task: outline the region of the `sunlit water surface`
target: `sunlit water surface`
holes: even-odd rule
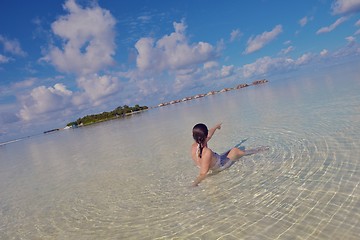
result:
[[[356,72],[358,66],[350,68],[343,67],[336,70],[310,74],[299,78],[272,82],[260,85],[148,111],[128,118],[32,138],[0,147],[0,239],[238,239],[358,239],[360,232],[360,79]],[[196,189],[189,186],[198,173],[189,156],[189,148],[192,142],[191,129],[198,121],[210,125],[223,121],[223,128],[216,133],[209,145],[214,151],[221,152],[245,139],[242,147],[248,148],[264,145],[271,146],[269,151],[242,158],[228,170],[208,177]]]

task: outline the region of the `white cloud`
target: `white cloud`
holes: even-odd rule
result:
[[[219,78],[221,74],[221,70],[218,63],[214,61],[217,57],[224,40],[221,40],[215,47],[208,43],[204,42],[190,42],[186,33],[187,25],[183,22],[173,22],[174,31],[167,35],[165,35],[158,39],[150,38],[140,38],[135,45],[138,54],[136,59],[137,69],[128,72],[125,77],[130,79],[133,87],[139,93],[137,97],[139,100],[143,95],[148,99],[163,97],[167,97],[178,94],[180,91],[192,89],[209,83],[208,79],[214,80]]]
[[[121,85],[117,77],[107,76],[109,75],[99,76],[96,74],[86,76],[82,76],[77,79],[78,87],[83,90],[74,92],[70,90],[62,83],[58,83],[51,87],[40,86],[31,90],[29,94],[20,97],[21,107],[18,115],[20,119],[27,121],[38,119],[57,119],[59,115],[64,116],[90,105],[93,106],[98,106],[108,100],[110,96],[118,92]],[[29,79],[15,86],[19,88],[25,88],[33,84],[34,79]]]
[[[254,63],[246,64],[242,67],[243,75],[246,78],[250,77],[254,75],[262,75],[268,73],[270,70],[279,68],[280,67],[284,67],[288,66],[294,62],[295,61],[289,58],[272,58],[268,56],[266,56],[256,60]]]
[[[137,19],[142,22],[145,22],[146,23],[150,21],[152,17],[148,15],[142,15],[144,16],[139,16]]]
[[[360,20],[358,20],[355,24],[355,26],[360,27]],[[360,29],[359,29],[353,34],[356,35],[360,34]]]
[[[348,19],[348,17],[341,17],[334,22],[334,23],[327,27],[323,27],[319,29],[316,33],[319,34],[330,32],[332,31],[337,27]]]
[[[347,40],[347,44],[343,47],[334,52],[332,55],[335,58],[341,58],[351,56],[359,56],[360,52],[360,47],[355,40],[356,39],[352,37],[351,37],[344,38]]]
[[[141,93],[142,97],[145,96],[147,96],[151,94],[157,93],[159,90],[159,88],[157,88],[161,86],[157,86],[156,81],[154,78],[149,78],[151,79],[143,79],[139,81],[136,83],[139,90],[139,93]]]
[[[282,31],[282,25],[277,25],[269,32],[265,32],[255,37],[251,37],[249,38],[247,43],[247,47],[244,53],[247,54],[254,52],[262,48],[267,44],[276,38]]]
[[[22,101],[22,107],[20,111],[19,116],[22,120],[32,120],[36,118],[46,117],[45,113],[47,114],[52,112],[56,112],[65,109],[71,102],[72,91],[68,90],[65,85],[61,84],[62,83],[58,83],[53,86],[55,87],[50,87],[46,88],[45,86],[40,86],[35,88],[31,91],[30,95],[24,97]]]
[[[328,50],[327,49],[323,49],[320,53],[320,56],[324,56],[328,55]]]
[[[1,54],[0,55],[0,64],[7,63],[12,60],[10,59],[12,58],[9,58]]]
[[[242,68],[242,72],[244,77],[247,78],[251,77],[255,75],[264,75],[271,72],[282,71],[293,69],[299,66],[304,65],[308,63],[313,60],[316,56],[310,53],[306,53],[301,56],[297,59],[288,58],[286,57],[272,58],[268,56],[263,57],[258,59],[254,62],[249,64],[244,65]]]
[[[231,33],[230,34],[230,42],[236,41],[235,40],[240,38],[242,35],[241,31],[238,29],[234,30],[233,29]]]
[[[18,40],[17,39],[11,40],[8,39],[1,35],[0,36],[0,43],[2,43],[4,47],[4,51],[7,52],[8,52],[14,55],[21,56],[23,57],[27,55],[26,52],[23,51]]]
[[[108,10],[103,9],[96,5],[91,7],[83,8],[76,4],[75,0],[68,0],[63,7],[68,14],[61,17],[51,25],[53,33],[62,39],[63,43],[62,47],[51,46],[48,53],[42,60],[50,62],[59,70],[64,72],[75,73],[80,75],[94,73],[113,63],[113,56],[115,53],[115,35],[114,28],[116,21]]]
[[[176,71],[175,76],[175,81],[172,87],[172,92],[178,93],[183,90],[187,88],[192,88],[195,86],[201,85],[203,81],[204,75],[205,73],[202,68],[191,68],[189,69],[183,69]],[[210,69],[205,70],[209,72]]]
[[[352,36],[349,36],[345,38],[348,42],[349,43],[351,43],[355,41],[356,39],[356,38]]]
[[[79,96],[77,96],[76,103],[77,104],[80,102],[86,102],[89,98],[94,105],[98,105],[101,101],[102,98],[109,96],[119,91],[120,87],[119,78],[107,75],[100,76],[96,74],[93,75],[83,76],[77,79],[78,86],[86,91],[80,96],[83,98],[82,100],[78,99]]]
[[[204,63],[204,69],[209,69],[213,68],[218,67],[219,64],[215,61],[211,61]]]
[[[67,89],[65,85],[61,83],[58,83],[54,85],[54,88],[49,88],[51,92],[59,94],[59,95],[70,96],[72,95],[72,91]]]
[[[294,50],[294,47],[292,46],[290,46],[286,48],[281,50],[279,54],[280,55],[285,55]]]
[[[307,16],[304,17],[299,20],[299,24],[302,28],[303,27],[308,24],[308,23],[314,19],[314,17],[312,16],[309,17]]]
[[[332,13],[335,14],[346,14],[355,13],[360,11],[360,0],[335,0],[332,5]]]
[[[221,77],[227,77],[233,74],[234,70],[234,66],[232,65],[228,66],[223,66],[221,69]]]
[[[301,19],[299,21],[300,26],[303,27],[307,24],[308,20],[307,16],[306,16]]]
[[[294,61],[294,64],[300,66],[298,65],[303,65],[309,63],[315,56],[313,54],[309,53],[306,53],[304,54]]]
[[[350,36],[346,38],[347,44],[331,54],[327,49],[323,49],[319,54],[311,53],[306,53],[295,59],[284,57],[272,58],[267,56],[257,59],[254,63],[246,64],[240,69],[242,73],[243,77],[248,78],[254,76],[262,76],[273,73],[278,72],[282,72],[287,71],[292,69],[296,69],[301,66],[307,66],[314,62],[319,64],[323,61],[329,60],[333,62],[345,57],[356,56],[360,56],[360,47],[355,40],[354,36]]]
[[[136,61],[138,69],[141,71],[153,71],[160,72],[166,70],[175,70],[185,68],[209,61],[216,56],[216,52],[213,46],[208,43],[200,42],[189,45],[185,31],[187,27],[183,22],[179,23],[174,22],[174,27],[175,31],[169,35],[166,35],[157,41],[152,38],[142,38],[135,44],[138,54]]]

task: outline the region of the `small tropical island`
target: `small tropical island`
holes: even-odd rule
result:
[[[99,114],[87,115],[81,118],[80,118],[73,122],[68,123],[65,129],[71,128],[75,128],[80,126],[84,126],[92,124],[106,121],[127,116],[147,110],[149,108],[146,106],[139,106],[138,104],[133,107],[130,107],[126,105],[117,107],[117,108],[112,111],[108,112],[103,112]]]

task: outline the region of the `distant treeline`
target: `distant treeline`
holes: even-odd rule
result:
[[[73,122],[68,123],[67,126],[71,127],[72,126],[77,126],[93,124],[94,123],[108,120],[120,117],[123,117],[132,113],[135,112],[148,109],[148,107],[147,106],[143,106],[135,105],[134,107],[130,107],[126,105],[122,106],[120,106],[110,112],[105,112],[98,114],[90,115],[80,118]]]

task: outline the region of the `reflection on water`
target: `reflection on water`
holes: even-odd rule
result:
[[[87,127],[34,138],[0,147],[0,239],[110,239],[167,239],[171,238],[190,239],[294,239],[357,239],[360,232],[360,165],[359,161],[360,103],[360,80],[358,76],[323,72],[313,76],[296,80],[275,82],[260,86],[207,97],[199,100],[153,110],[125,119],[112,121]],[[214,137],[210,145],[218,153],[247,139],[241,146],[248,148],[264,145],[270,145],[270,151],[244,157],[229,169],[208,178],[197,188],[189,188],[198,171],[190,159],[191,129],[196,122],[204,122],[210,125],[222,121],[224,126]]]

